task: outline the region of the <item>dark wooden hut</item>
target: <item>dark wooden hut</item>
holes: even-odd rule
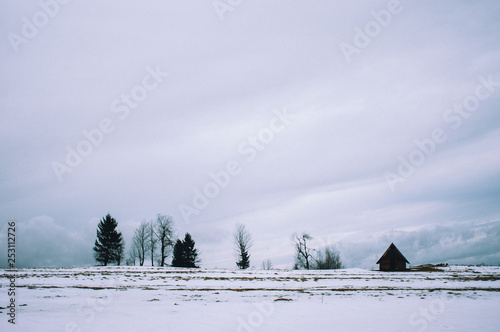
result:
[[[392,242],[391,244],[377,262],[376,264],[379,264],[379,271],[397,271],[406,270],[406,263],[410,264],[408,261]]]

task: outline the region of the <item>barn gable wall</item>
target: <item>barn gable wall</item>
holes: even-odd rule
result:
[[[377,264],[380,264],[379,269],[383,271],[389,271],[406,270],[406,263],[410,263],[408,261],[392,242],[391,244],[387,249],[382,256],[377,262]]]
[[[406,264],[405,260],[401,259],[395,259],[395,265],[394,269],[391,269],[390,257],[385,257],[379,261],[379,269],[382,271],[389,271],[402,270],[406,270]]]

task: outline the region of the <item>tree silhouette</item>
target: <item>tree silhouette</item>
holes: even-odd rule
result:
[[[189,233],[186,233],[185,236],[183,243],[185,253],[186,261],[186,267],[198,267],[197,264],[199,262],[198,255],[198,251],[195,247],[195,241],[194,241]]]
[[[263,260],[261,268],[264,270],[271,270],[272,268],[272,263],[270,259],[268,259],[264,261]]]
[[[174,232],[174,225],[173,218],[170,216],[158,214],[156,222],[156,233],[158,237],[160,244],[160,265],[163,266],[165,265],[165,260],[168,253],[167,249],[174,246],[173,240],[172,240]]]
[[[300,235],[294,233],[292,236],[292,240],[294,244],[296,251],[296,255],[295,260],[294,269],[304,269],[309,270],[311,267],[310,260],[312,259],[311,250],[308,246],[308,241],[312,239],[310,235],[304,232]]]
[[[186,258],[185,255],[184,248],[182,240],[178,239],[177,239],[176,243],[174,246],[173,253],[172,266],[177,267],[185,267]]]
[[[158,239],[155,231],[153,219],[148,223],[147,230],[147,239],[148,243],[147,244],[147,248],[149,249],[151,261],[151,266],[154,266],[154,257],[157,246]]]
[[[142,266],[144,265],[145,258],[148,247],[148,223],[144,220],[135,231],[134,234],[132,245],[134,256],[139,259],[139,265]],[[134,260],[135,262],[135,257]]]
[[[237,224],[233,236],[234,244],[236,253],[238,257],[236,264],[240,269],[247,269],[250,265],[250,259],[249,250],[252,245],[250,233],[246,230],[245,225]]]
[[[179,238],[176,242],[173,253],[172,266],[177,267],[191,267],[193,268],[198,267],[197,263],[199,263],[198,255],[198,251],[195,247],[195,242],[189,233],[186,233],[183,242]]]
[[[97,234],[97,238],[93,247],[95,260],[105,266],[106,266],[110,263],[115,262],[120,263],[123,256],[124,244],[121,232],[116,231],[118,225],[117,221],[108,213],[100,222],[98,225]]]
[[[327,246],[322,250],[318,250],[316,257],[314,260],[313,269],[342,269],[343,265],[341,260],[340,253],[332,246]]]

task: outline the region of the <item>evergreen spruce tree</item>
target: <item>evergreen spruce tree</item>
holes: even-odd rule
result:
[[[116,228],[118,224],[116,220],[108,213],[100,222],[98,225],[97,236],[93,250],[94,250],[94,257],[96,261],[105,266],[106,266],[110,263],[115,262],[119,263],[123,255],[124,243],[121,232],[117,232]]]
[[[199,262],[198,255],[198,251],[195,247],[195,241],[194,241],[189,233],[185,233],[185,238],[183,242],[184,252],[185,250],[186,263],[186,267],[190,267],[194,268],[198,267],[197,264]]]
[[[242,250],[240,254],[240,260],[236,263],[239,269],[247,269],[250,265],[250,256],[247,250],[243,249]]]
[[[241,269],[247,269],[250,265],[250,257],[249,250],[252,245],[252,237],[243,224],[237,224],[235,230],[233,234],[233,238],[235,251],[237,255],[237,259],[236,265]]]
[[[176,243],[174,246],[173,253],[172,266],[177,267],[185,267],[185,262],[186,260],[184,250],[183,242],[179,239],[177,239]]]
[[[179,238],[174,246],[172,266],[177,267],[189,267],[194,268],[198,267],[197,263],[199,263],[198,255],[198,251],[195,247],[195,243],[190,234],[186,233],[183,242]]]

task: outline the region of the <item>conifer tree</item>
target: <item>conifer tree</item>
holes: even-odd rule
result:
[[[172,266],[177,267],[185,267],[186,262],[185,264],[186,259],[185,257],[184,248],[182,240],[178,239],[177,239],[176,243],[174,246],[173,253]]]
[[[195,247],[195,241],[194,241],[189,233],[185,233],[185,240],[184,238],[183,244],[186,260],[186,267],[190,267],[194,268],[198,267],[197,264],[199,262],[198,255],[198,251]]]
[[[177,267],[189,267],[194,268],[198,267],[199,260],[198,257],[199,254],[197,249],[195,247],[195,242],[189,233],[186,232],[184,240],[178,239],[174,247],[172,263],[172,266]]]
[[[109,213],[98,223],[97,236],[93,250],[94,250],[94,257],[96,261],[105,266],[112,262],[116,262],[119,264],[123,254],[124,244],[121,232],[116,231],[118,223]]]
[[[252,245],[252,238],[250,234],[246,229],[244,225],[240,224],[237,224],[233,236],[234,243],[235,249],[236,255],[237,253],[238,260],[235,264],[241,269],[247,269],[250,265],[250,257],[249,250]]]
[[[250,265],[250,256],[248,252],[249,251],[242,251],[240,255],[240,260],[237,262],[236,263],[239,269],[247,269]]]

